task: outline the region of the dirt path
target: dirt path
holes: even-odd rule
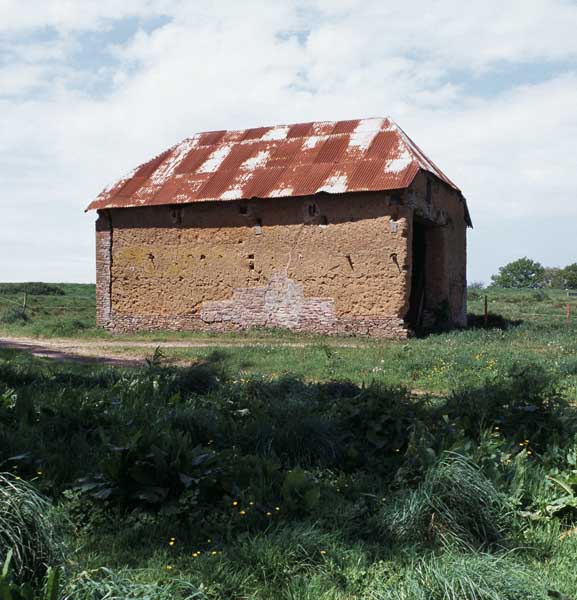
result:
[[[11,337],[5,336],[0,338],[0,348],[14,349],[28,351],[34,356],[64,361],[68,360],[89,363],[107,364],[121,366],[136,366],[145,364],[145,359],[151,356],[157,347],[162,349],[183,348],[263,347],[268,346],[302,348],[319,343],[318,341],[288,342],[277,340],[254,340],[218,338],[207,340],[165,341],[135,341],[61,338],[41,339],[29,337]],[[339,342],[331,342],[333,346],[356,348],[362,344],[356,343]]]

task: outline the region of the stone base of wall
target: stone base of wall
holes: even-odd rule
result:
[[[243,325],[229,321],[221,321],[209,323],[203,320],[196,314],[170,316],[114,314],[106,327],[110,332],[118,334],[132,333],[138,331],[184,331],[216,333],[234,332],[274,327],[274,325]],[[340,336],[365,336],[389,339],[407,339],[411,333],[406,324],[402,319],[393,316],[380,318],[372,317],[365,317],[336,319],[330,327],[314,321],[303,322],[293,327],[278,327],[296,332]]]

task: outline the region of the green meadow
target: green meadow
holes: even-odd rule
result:
[[[115,338],[94,328],[94,286],[73,285],[24,287],[20,284],[0,285],[0,335],[118,341],[115,351],[122,355],[134,340],[212,342],[203,346],[147,348],[144,366],[127,369],[39,359],[20,351],[0,349],[0,562],[5,562],[0,588],[5,598],[69,599],[327,599],[517,600],[577,597],[577,301],[558,290],[469,290],[470,327],[461,331],[440,332],[402,342],[298,336],[282,332],[250,332],[242,335],[144,334]],[[483,313],[486,294],[490,314],[486,325]],[[571,321],[566,321],[566,302],[572,304]]]

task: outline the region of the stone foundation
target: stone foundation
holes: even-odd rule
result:
[[[138,331],[187,331],[213,333],[220,333],[244,331],[258,328],[239,324],[229,320],[210,323],[202,320],[198,315],[191,314],[167,317],[151,315],[130,315],[122,314],[114,317],[106,328],[113,333],[120,334],[130,333]],[[386,339],[405,339],[409,337],[410,332],[403,320],[397,317],[389,317],[377,318],[367,317],[361,318],[357,317],[348,319],[336,319],[331,327],[310,321],[301,321],[298,326],[285,328],[295,332],[315,334],[342,336],[367,336]]]

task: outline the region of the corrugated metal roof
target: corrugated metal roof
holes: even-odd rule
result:
[[[390,118],[371,118],[359,120],[307,123],[229,131],[218,131],[195,134],[140,167],[101,193],[86,210],[186,203],[206,201],[312,195],[321,192],[336,194],[348,192],[379,191],[407,188],[420,169],[428,171],[458,191],[456,186]]]

